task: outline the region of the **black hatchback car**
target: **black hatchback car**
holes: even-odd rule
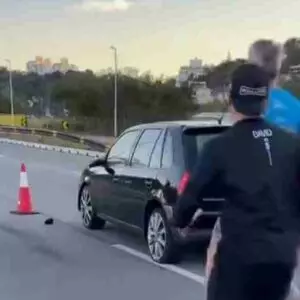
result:
[[[83,171],[80,182],[78,196],[78,209],[82,215],[83,225],[90,229],[103,229],[106,221],[126,225],[140,230],[146,239],[150,255],[155,262],[162,263],[170,263],[178,260],[182,244],[194,239],[208,240],[215,222],[220,213],[220,209],[223,200],[212,194],[207,198],[201,214],[197,219],[191,234],[183,239],[169,222],[172,217],[172,209],[179,194],[184,190],[189,178],[190,173],[203,146],[208,140],[215,137],[229,126],[221,125],[214,119],[210,118],[188,121],[164,122],[140,125],[127,129],[104,156],[94,161]]]

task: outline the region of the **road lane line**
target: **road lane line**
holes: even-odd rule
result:
[[[192,280],[203,285],[207,284],[206,283],[205,277],[198,275],[195,273],[191,272],[179,267],[172,265],[159,264],[154,262],[149,256],[143,253],[131,248],[121,244],[115,244],[110,247],[112,247],[127,253],[131,255],[139,258],[147,262],[157,266],[163,269],[165,269],[182,276]]]

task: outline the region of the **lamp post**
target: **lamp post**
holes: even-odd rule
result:
[[[118,133],[118,119],[117,121],[118,115],[118,57],[117,48],[113,46],[110,47],[110,48],[114,53],[114,73],[115,71],[114,78],[115,76],[114,83],[114,136],[117,137]]]
[[[11,122],[13,126],[14,124],[14,104],[13,93],[12,76],[12,67],[11,60],[7,59],[4,60],[7,62],[9,70],[9,82],[10,98],[11,114]]]

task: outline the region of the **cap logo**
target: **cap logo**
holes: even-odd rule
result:
[[[242,96],[255,96],[266,97],[267,95],[267,91],[268,91],[267,87],[254,88],[245,86],[241,86],[239,90],[239,94]]]

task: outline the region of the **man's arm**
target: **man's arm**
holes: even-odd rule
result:
[[[220,174],[220,162],[218,156],[216,155],[217,147],[214,141],[210,141],[205,145],[193,171],[191,175],[188,183],[186,188],[177,200],[176,205],[174,209],[174,224],[176,227],[183,228],[187,226],[190,222],[192,217],[198,208],[201,207],[201,203],[203,194],[210,194],[211,189],[211,195],[215,187],[212,187],[212,183],[217,183],[217,179]]]

